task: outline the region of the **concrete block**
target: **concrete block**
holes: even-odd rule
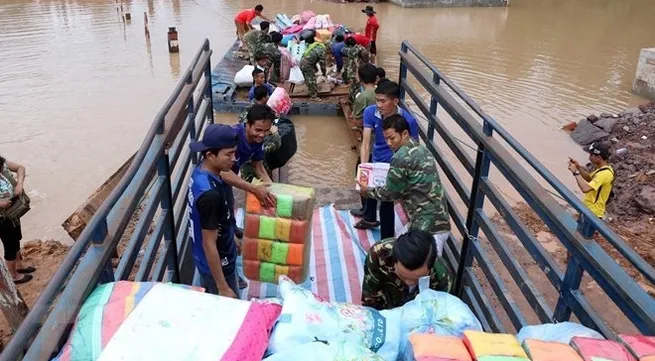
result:
[[[511,0],[387,0],[390,2],[398,6],[410,8],[440,7],[493,7],[508,6],[510,1]]]
[[[645,48],[641,50],[635,77],[633,84],[633,92],[640,96],[650,99],[655,99],[655,48]]]

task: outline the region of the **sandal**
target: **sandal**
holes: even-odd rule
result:
[[[26,283],[32,280],[34,276],[27,274],[25,275],[19,279],[15,279],[13,280],[16,285]]]
[[[365,229],[363,230],[376,228],[381,224],[377,221],[373,222],[364,220],[365,219],[360,219],[354,226],[354,228],[359,229]]]
[[[28,274],[32,273],[36,271],[36,268],[32,267],[33,266],[29,266],[24,268],[18,269],[17,268],[17,272],[21,274]]]

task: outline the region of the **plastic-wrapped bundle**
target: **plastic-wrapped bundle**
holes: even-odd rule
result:
[[[582,359],[571,346],[562,343],[554,342],[548,342],[532,339],[528,339],[523,342],[523,347],[531,360],[534,361],[582,361]]]
[[[330,343],[335,342],[346,342],[363,346],[376,353],[387,361],[395,361],[398,356],[400,333],[400,320],[402,313],[400,309],[378,311],[372,308],[348,303],[329,302],[324,300],[300,286],[296,285],[286,277],[281,277],[279,291],[283,300],[283,309],[269,341],[268,351],[273,354],[288,351],[317,340]],[[305,359],[315,359],[314,355]]]
[[[290,97],[285,89],[281,87],[277,87],[273,92],[269,98],[267,105],[274,111],[279,115],[284,115],[288,113],[291,109],[293,105],[291,101]]]
[[[285,184],[274,183],[269,185],[269,189],[276,197],[276,208],[265,208],[253,193],[246,193],[246,207],[243,247],[243,254],[244,274],[249,279],[272,283],[277,283],[280,276],[287,276],[295,282],[300,283],[304,281],[308,272],[311,241],[311,233],[312,217],[315,201],[315,191],[311,188],[296,186]]]
[[[631,353],[641,361],[655,361],[655,336],[649,336],[637,335],[633,336],[627,335],[620,335],[619,340],[628,348]]]
[[[291,54],[292,58],[298,63],[299,63],[301,59],[303,54],[307,48],[306,42],[302,41],[300,42],[289,42],[287,48]]]
[[[479,361],[484,357],[511,357],[521,359],[528,359],[526,354],[515,336],[508,334],[494,334],[475,331],[464,331],[464,342],[472,356]],[[500,359],[496,358],[496,360],[507,360],[505,359]],[[488,361],[493,359],[489,358]]]
[[[330,41],[331,37],[332,37],[332,33],[330,30],[326,29],[320,29],[316,30],[316,40],[324,43]]]
[[[410,347],[407,346],[404,357],[404,361],[442,360],[459,361],[471,361],[471,357],[466,347],[460,338],[452,336],[440,336],[432,334],[422,334],[416,333],[409,336],[409,341]]]
[[[522,327],[517,336],[520,343],[524,342],[525,339],[532,339],[551,342],[558,342],[568,344],[574,336],[591,338],[604,339],[602,335],[596,331],[574,322],[561,322],[554,324],[554,323],[526,326]]]
[[[300,20],[301,24],[305,24],[311,20],[311,18],[313,18],[317,15],[312,11],[308,10],[304,10],[300,15]]]
[[[574,337],[571,341],[571,345],[582,357],[584,361],[596,361],[600,360],[607,361],[638,361],[635,357],[631,355],[629,351],[619,343],[613,341],[582,337]]]
[[[304,361],[308,360],[317,361],[385,361],[383,358],[363,346],[356,343],[340,342],[315,341],[310,343],[304,344],[272,355],[264,359],[264,361]]]

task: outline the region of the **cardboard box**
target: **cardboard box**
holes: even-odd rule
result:
[[[389,171],[390,165],[389,163],[363,163],[358,166],[357,176],[356,179],[363,183],[366,183],[368,187],[372,188],[377,187],[383,187],[386,183],[386,178]],[[360,189],[359,184],[356,184],[356,189],[359,190]]]

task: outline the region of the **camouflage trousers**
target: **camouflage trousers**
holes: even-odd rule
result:
[[[359,82],[353,80],[350,82],[349,91],[349,100],[351,104],[354,104],[355,99],[357,95],[361,90],[361,86]]]
[[[240,172],[242,179],[243,179],[248,182],[252,182],[253,179],[257,178],[256,174],[250,160],[242,165]],[[270,177],[272,177],[272,172],[269,168],[265,160],[261,163],[263,163],[265,169],[269,176]]]
[[[301,69],[307,89],[308,89],[309,97],[314,97],[318,96],[318,89],[316,75],[315,76],[316,70],[316,66],[309,66],[304,63],[301,64]]]

